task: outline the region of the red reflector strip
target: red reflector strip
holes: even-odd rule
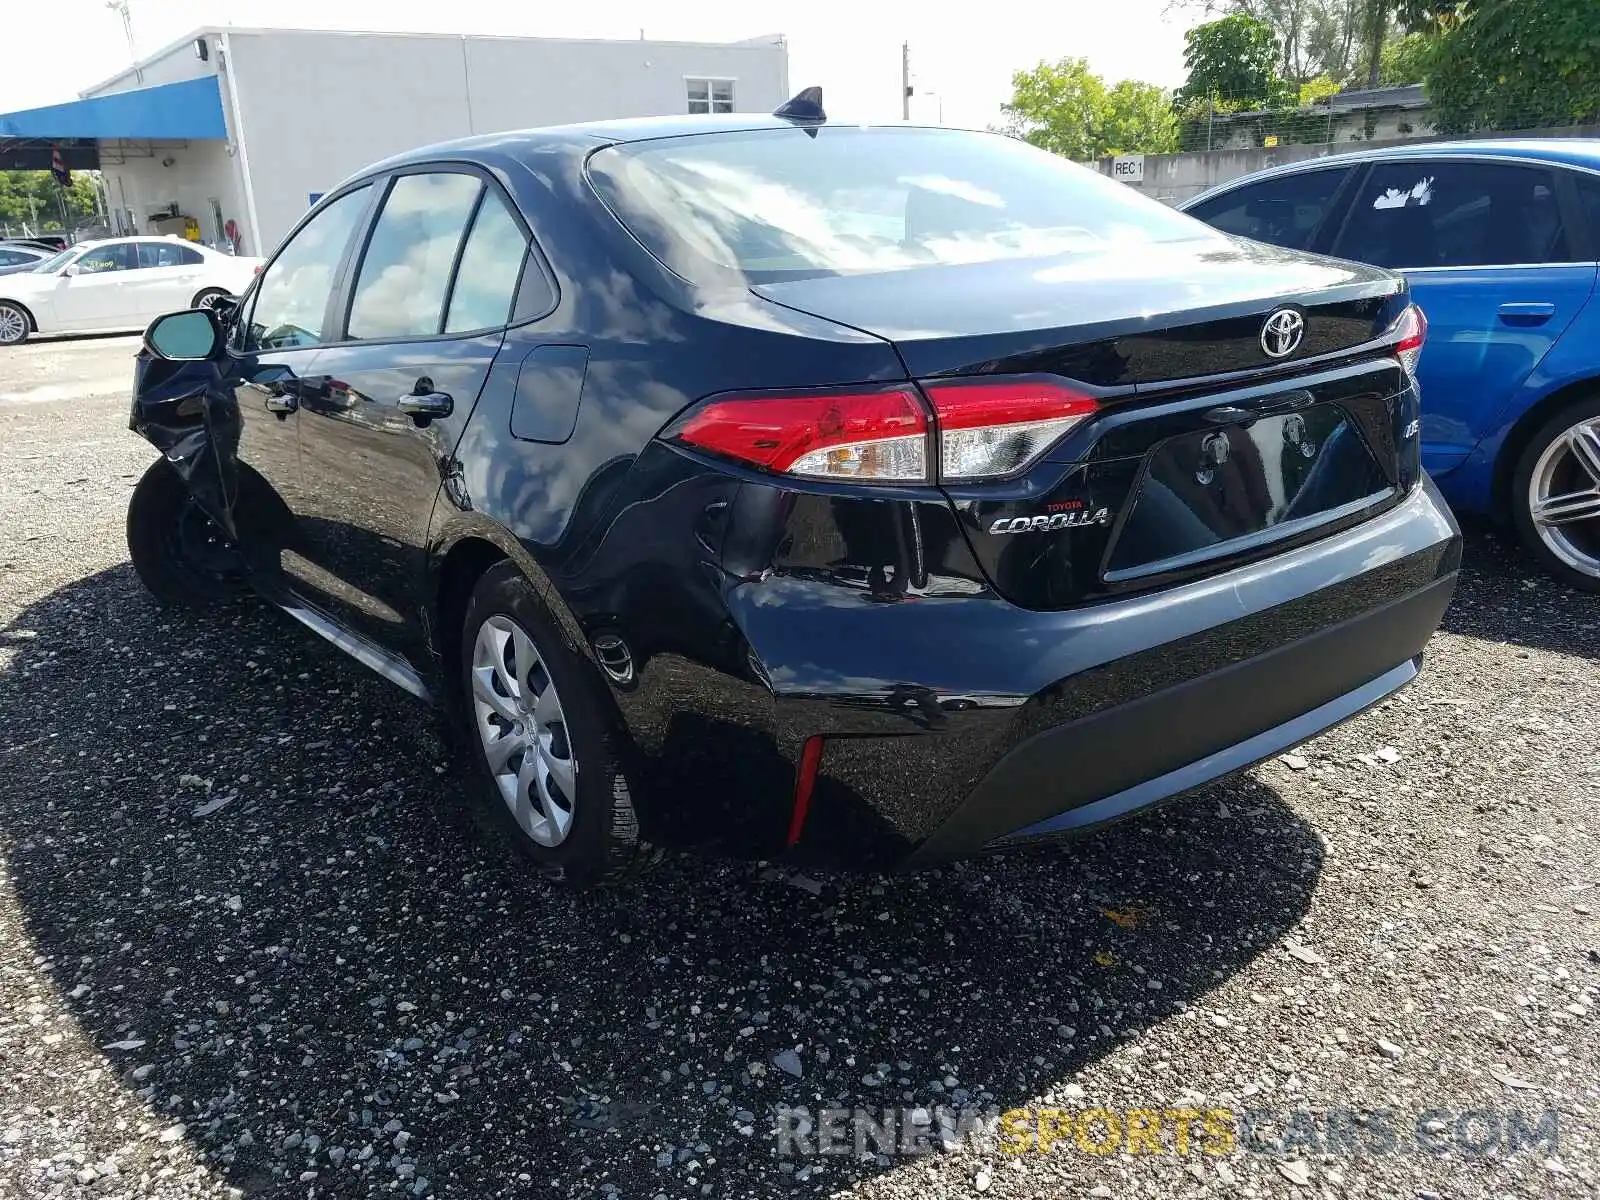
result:
[[[926,434],[927,416],[918,398],[906,388],[868,392],[737,396],[712,400],[683,418],[669,433],[684,443],[776,472],[786,472],[801,458],[816,451]]]
[[[1009,379],[989,382],[928,381],[921,385],[934,405],[940,430],[949,430],[1008,425],[1090,415],[1098,407],[1095,399],[1054,382],[1022,379]]]
[[[824,739],[819,735],[807,739],[803,748],[797,772],[791,817],[785,846],[792,848],[798,843],[802,834],[820,762]]]

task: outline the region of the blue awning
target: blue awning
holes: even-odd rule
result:
[[[184,140],[225,139],[227,134],[218,79],[215,75],[174,83],[148,87],[0,115],[0,138],[126,140]]]

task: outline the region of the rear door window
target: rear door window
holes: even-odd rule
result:
[[[373,229],[358,272],[348,322],[348,338],[365,340],[436,335],[443,329],[446,300],[464,236],[483,186],[477,177],[465,173],[431,172],[396,177]]]
[[[202,262],[201,253],[181,244],[138,243],[137,248],[140,268],[145,268],[196,265]]]
[[[1577,185],[1580,211],[1587,230],[1589,252],[1590,258],[1600,251],[1600,176],[1573,172]]]
[[[445,332],[451,333],[498,327],[507,323],[527,252],[527,245],[522,230],[497,192],[489,189],[478,209],[461,255],[450,300]]]
[[[255,288],[251,314],[246,326],[245,350],[273,349],[320,345],[324,340],[325,316],[340,267],[354,231],[367,207],[371,185],[364,185],[332,201],[291,237],[266,269]]]
[[[1309,249],[1323,223],[1327,220],[1338,190],[1348,177],[1349,168],[1299,172],[1239,188],[1192,207],[1187,212],[1224,232],[1293,249]]]
[[[1353,205],[1334,252],[1340,256],[1392,268],[1462,267],[1570,262],[1569,240],[1563,227],[1552,172],[1544,168],[1507,163],[1413,160],[1377,163],[1371,171]]]

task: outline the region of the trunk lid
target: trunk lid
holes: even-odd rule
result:
[[[1337,352],[1378,337],[1386,299],[1405,289],[1403,279],[1385,270],[1235,239],[1215,237],[1191,241],[1131,246],[1053,259],[1015,259],[859,275],[841,275],[753,285],[755,293],[776,303],[883,337],[895,345],[913,378],[950,374],[1044,371],[1105,388],[1261,368]],[[1274,361],[1260,345],[1261,322],[1268,313],[1287,305],[1301,308],[1307,318],[1303,342],[1293,353]]]
[[[778,303],[891,340],[914,380],[953,375],[1047,375],[1073,380],[1099,399],[1100,409],[1019,476],[943,487],[991,584],[1010,601],[1033,608],[1059,608],[1199,578],[1351,526],[1392,506],[1419,477],[1416,389],[1382,338],[1410,302],[1403,279],[1385,271],[1229,238],[1146,246],[1052,261],[1009,261],[756,285],[755,292]],[[1300,343],[1284,354],[1270,355],[1267,319],[1285,308],[1302,319]]]

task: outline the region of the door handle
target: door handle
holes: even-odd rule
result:
[[[400,411],[412,417],[415,423],[420,427],[433,420],[448,417],[453,411],[453,399],[449,394],[428,390],[421,390],[424,381],[420,381],[418,391],[400,397],[396,405]]]
[[[263,402],[265,410],[281,417],[296,412],[299,406],[299,397],[292,384],[275,384],[268,390]]]
[[[1503,321],[1509,324],[1535,325],[1544,323],[1554,316],[1556,309],[1555,304],[1550,302],[1509,302],[1499,305],[1498,314]]]

